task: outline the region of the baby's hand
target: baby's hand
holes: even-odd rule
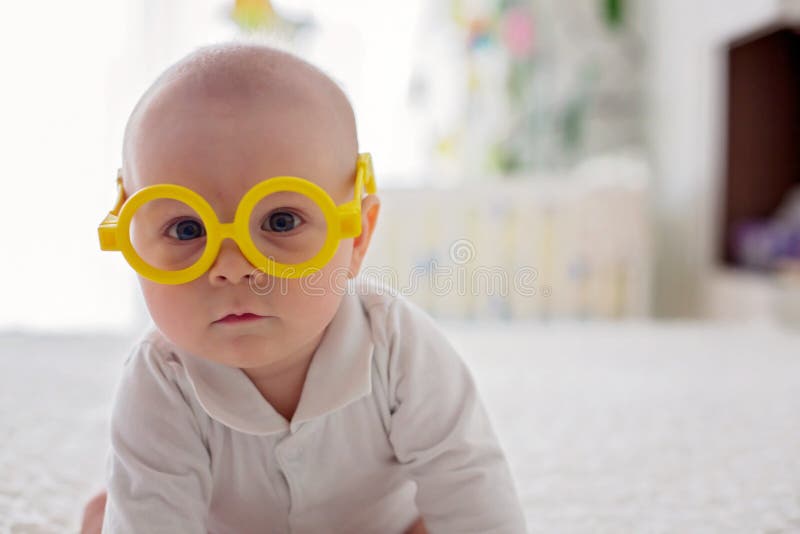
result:
[[[100,534],[104,518],[104,512],[107,495],[107,491],[103,490],[92,498],[85,506],[83,516],[81,530],[81,534]]]
[[[427,531],[424,525],[422,518],[419,518],[404,534],[427,534]]]
[[[84,511],[81,529],[81,534],[100,534],[104,517],[104,511],[107,494],[105,490],[92,498],[85,506]],[[423,522],[422,518],[419,518],[404,534],[428,534]]]

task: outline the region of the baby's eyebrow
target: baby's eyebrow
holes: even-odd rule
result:
[[[181,202],[164,199],[162,202],[147,202],[138,208],[137,213],[143,216],[150,217],[166,216],[174,214],[196,214],[195,210],[189,206]]]

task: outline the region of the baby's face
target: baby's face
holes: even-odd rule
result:
[[[185,186],[205,197],[222,223],[232,222],[239,200],[254,185],[273,176],[289,175],[304,178],[324,188],[337,205],[352,199],[357,149],[341,141],[340,122],[320,116],[319,110],[272,101],[231,102],[183,95],[168,95],[155,99],[141,121],[131,145],[125,186],[128,194],[148,185],[168,183]],[[334,257],[313,279],[270,279],[247,260],[233,240],[225,239],[214,263],[204,275],[189,283],[168,286],[140,277],[140,283],[149,312],[162,333],[175,344],[195,354],[223,364],[245,369],[283,367],[296,355],[307,354],[315,348],[338,307],[347,278],[356,273],[360,262],[353,254],[353,239],[342,240]],[[244,311],[264,317],[250,321],[220,322],[223,317]]]

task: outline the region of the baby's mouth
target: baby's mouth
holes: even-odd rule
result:
[[[254,321],[264,319],[270,316],[264,316],[251,313],[243,313],[241,314],[229,314],[222,318],[214,321],[215,324],[220,323],[228,324],[233,323],[237,323]]]

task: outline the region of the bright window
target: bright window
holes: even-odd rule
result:
[[[122,135],[126,118],[141,93],[161,70],[197,46],[241,35],[226,15],[233,0],[87,0],[83,2],[15,2],[0,20],[3,42],[0,51],[5,73],[1,112],[3,153],[0,165],[5,190],[0,195],[0,219],[4,237],[0,266],[0,329],[83,330],[130,328],[142,320],[144,312],[134,277],[120,255],[100,252],[95,228],[114,201],[114,174],[120,163]],[[421,168],[421,153],[405,106],[421,0],[403,2],[342,0],[335,2],[316,0],[283,1],[274,4],[289,17],[314,17],[316,26],[304,54],[340,82],[356,108],[361,148],[372,152],[384,185],[416,180]]]

